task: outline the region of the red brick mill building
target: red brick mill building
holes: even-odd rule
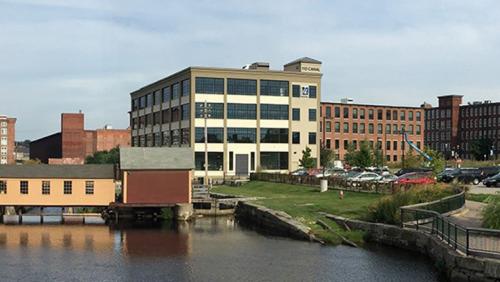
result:
[[[63,113],[61,116],[61,131],[57,133],[47,136],[31,142],[30,147],[30,159],[39,159],[42,163],[55,164],[83,164],[86,157],[91,155],[99,151],[105,151],[110,150],[116,147],[130,147],[131,143],[131,134],[130,129],[113,129],[106,127],[102,129],[92,130],[85,130],[84,125],[84,113]]]

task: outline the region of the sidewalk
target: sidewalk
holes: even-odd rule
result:
[[[481,211],[487,204],[471,201],[466,201],[464,209],[462,212],[449,216],[451,222],[458,224],[465,227],[469,227],[480,228],[482,224],[482,216]]]

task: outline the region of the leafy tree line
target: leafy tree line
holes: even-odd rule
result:
[[[92,155],[87,157],[85,161],[86,164],[118,164],[120,160],[119,155],[119,148],[117,147],[115,148],[114,148],[109,151],[101,151],[97,152]]]

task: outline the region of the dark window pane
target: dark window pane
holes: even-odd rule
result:
[[[228,86],[227,84],[228,89],[228,91],[227,89],[228,94],[241,95],[256,95],[257,93],[257,82],[256,80],[242,79],[229,79],[227,80]]]
[[[224,94],[224,79],[222,78],[216,78],[200,77],[196,77],[195,83],[195,87],[196,93],[209,94]]]
[[[289,88],[289,83],[288,81],[266,80],[260,80],[260,95],[273,96],[288,96]]]
[[[288,110],[288,105],[263,104],[261,104],[261,105],[261,119],[276,120],[288,120],[289,116],[288,114],[289,108]]]

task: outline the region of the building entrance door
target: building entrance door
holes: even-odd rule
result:
[[[236,167],[235,172],[237,176],[248,176],[249,172],[248,161],[248,154],[236,154]]]

